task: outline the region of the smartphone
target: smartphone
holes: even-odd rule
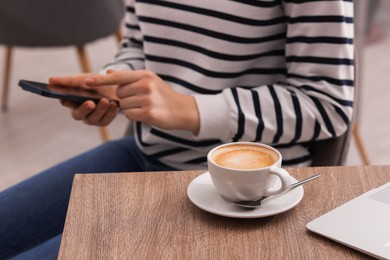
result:
[[[37,82],[26,80],[20,80],[18,85],[24,90],[46,97],[59,99],[71,101],[75,103],[80,104],[88,100],[98,103],[102,98],[106,98],[111,101],[116,102],[119,107],[119,101],[105,96],[97,91],[92,89],[88,89],[76,87],[68,87],[59,85],[55,85]]]

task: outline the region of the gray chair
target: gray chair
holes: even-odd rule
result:
[[[362,89],[363,75],[362,71],[364,71],[364,63],[363,56],[365,41],[365,37],[369,27],[372,22],[375,10],[378,6],[379,2],[370,0],[361,0],[357,1],[354,1],[355,18],[354,22],[355,26],[355,81],[356,89],[360,90]],[[365,165],[370,165],[371,163],[359,129],[360,121],[359,112],[361,109],[360,101],[361,97],[361,91],[357,91],[355,105],[354,109],[356,117],[355,115],[354,123],[352,127],[352,135],[356,144],[357,150],[361,158],[362,163]]]
[[[89,72],[91,71],[88,59],[86,55],[84,46],[88,43],[107,36],[116,34],[120,39],[119,30],[124,12],[124,5],[122,0],[67,0],[63,1],[55,0],[2,0],[0,3],[0,44],[6,46],[6,51],[4,67],[4,78],[1,104],[3,112],[8,109],[9,84],[10,79],[12,55],[13,47],[48,47],[75,46],[79,57],[79,61],[83,72]],[[101,135],[104,140],[108,140],[108,134],[106,128],[101,128]]]
[[[358,126],[359,117],[358,116],[360,108],[359,104],[360,98],[360,91],[362,79],[362,64],[363,60],[362,53],[364,45],[364,38],[367,26],[368,20],[371,11],[368,0],[360,0],[354,2],[355,14],[354,13],[355,33],[354,43],[355,49],[355,90],[354,117],[351,125],[346,133],[338,138],[320,141],[313,144],[310,149],[313,155],[313,161],[312,166],[337,166],[342,165],[345,163],[351,140],[353,138],[356,144],[358,153],[360,154],[363,164],[368,165],[370,164],[366,149],[363,143]]]
[[[311,166],[316,167],[335,166],[339,166],[344,165],[346,160],[350,144],[351,136],[351,128],[349,128],[348,131],[339,137],[332,139],[318,141],[314,143],[310,146],[310,150],[312,154],[313,160]]]

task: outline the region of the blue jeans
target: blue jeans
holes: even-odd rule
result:
[[[135,144],[135,140],[131,136],[122,139],[106,143],[94,149],[51,168],[23,182],[0,193],[0,259],[15,257],[15,259],[57,259],[67,209],[73,177],[75,173],[97,173],[147,171],[161,171],[174,169],[155,162],[148,161]]]

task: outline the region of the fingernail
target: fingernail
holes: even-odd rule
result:
[[[93,78],[87,78],[86,80],[85,78],[85,83],[93,83],[97,81]]]
[[[105,109],[109,107],[109,104],[101,101],[99,104],[99,106],[103,109]]]
[[[91,105],[87,104],[86,106],[85,104],[85,108],[88,112],[89,111],[93,110],[93,107]]]

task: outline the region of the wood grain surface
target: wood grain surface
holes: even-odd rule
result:
[[[90,174],[76,175],[74,181],[60,252],[59,259],[368,259],[368,256],[310,232],[306,228],[306,223],[334,208],[367,191],[390,181],[390,166],[361,166],[357,167],[336,167],[288,169],[297,180],[319,172],[322,176],[317,180],[304,185],[305,194],[303,200],[294,208],[284,213],[270,217],[254,219],[237,219],[218,216],[199,209],[188,199],[186,191],[190,181],[204,171],[160,172],[132,173]]]

